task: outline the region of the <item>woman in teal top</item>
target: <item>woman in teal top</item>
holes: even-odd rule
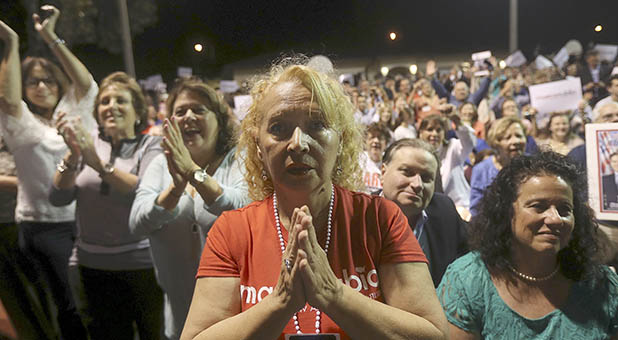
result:
[[[481,201],[479,214],[470,225],[470,246],[474,251],[452,263],[447,270],[438,289],[438,295],[449,322],[451,339],[618,339],[618,276],[608,268],[597,263],[594,256],[598,250],[597,235],[600,231],[593,219],[594,214],[588,206],[585,178],[577,167],[565,157],[552,152],[544,152],[531,156],[523,156],[516,158],[498,174]]]

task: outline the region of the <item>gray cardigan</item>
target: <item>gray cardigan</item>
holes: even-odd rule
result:
[[[241,171],[241,165],[234,155],[235,151],[233,148],[226,156],[212,177],[219,183],[224,192],[210,205],[206,205],[198,193],[193,197],[185,191],[173,212],[166,210],[155,203],[159,194],[173,182],[169,173],[166,159],[164,155],[157,156],[140,179],[140,183],[130,216],[130,227],[133,233],[148,236],[151,246],[151,252],[159,283],[167,296],[165,300],[165,333],[168,338],[176,340],[180,336],[189,308],[195,283],[195,277],[206,235],[218,216],[224,211],[240,208],[250,203],[247,191],[247,185]]]

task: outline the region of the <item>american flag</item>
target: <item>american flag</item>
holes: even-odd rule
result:
[[[599,131],[597,136],[598,140],[599,160],[599,168],[602,176],[611,174],[613,171],[610,164],[610,155],[614,152],[618,151],[615,146],[616,142],[617,142],[615,134],[618,131],[614,131],[602,130],[604,131]]]

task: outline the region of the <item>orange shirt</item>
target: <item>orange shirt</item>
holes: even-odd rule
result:
[[[354,192],[335,186],[335,199],[331,240],[328,257],[331,268],[337,277],[345,284],[371,298],[383,302],[377,270],[380,264],[387,263],[414,262],[428,263],[401,210],[392,202],[384,198]],[[272,196],[239,209],[222,213],[209,232],[196,277],[239,277],[243,312],[258,303],[273,291],[278,279],[282,260],[282,256],[274,218]],[[301,330],[305,333],[314,333],[315,312],[307,305],[298,314]],[[340,333],[342,339],[350,339],[326,314],[322,313],[322,333]],[[295,329],[291,318],[284,330],[284,334],[295,334]],[[320,235],[317,240],[323,247],[325,235]],[[283,237],[287,242],[288,234],[286,228],[282,228]],[[284,339],[283,333],[278,339]]]

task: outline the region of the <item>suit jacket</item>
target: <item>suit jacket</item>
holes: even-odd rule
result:
[[[602,177],[603,203],[604,208],[607,209],[616,210],[616,208],[611,208],[609,203],[618,203],[618,188],[616,184],[615,177],[614,173],[610,174],[611,175],[606,175]]]
[[[613,68],[611,65],[601,62],[600,65],[599,80],[607,85],[611,72]],[[582,86],[588,83],[593,81],[591,72],[586,63],[584,63],[580,66],[580,70],[579,75],[582,85]]]
[[[426,233],[430,259],[429,268],[435,287],[438,286],[446,269],[449,264],[459,257],[468,252],[466,231],[467,227],[467,223],[463,221],[457,211],[453,202],[447,195],[439,193],[435,193],[426,210],[428,219],[424,226],[423,233]]]
[[[580,71],[578,75],[580,78],[582,86],[586,85],[590,82],[593,82],[592,75],[586,63],[580,66]],[[604,63],[600,63],[599,80],[607,85],[611,72],[613,68],[611,65]],[[602,98],[606,97],[609,94],[605,86],[601,88],[595,88],[593,92],[593,97],[591,101],[592,106]]]

